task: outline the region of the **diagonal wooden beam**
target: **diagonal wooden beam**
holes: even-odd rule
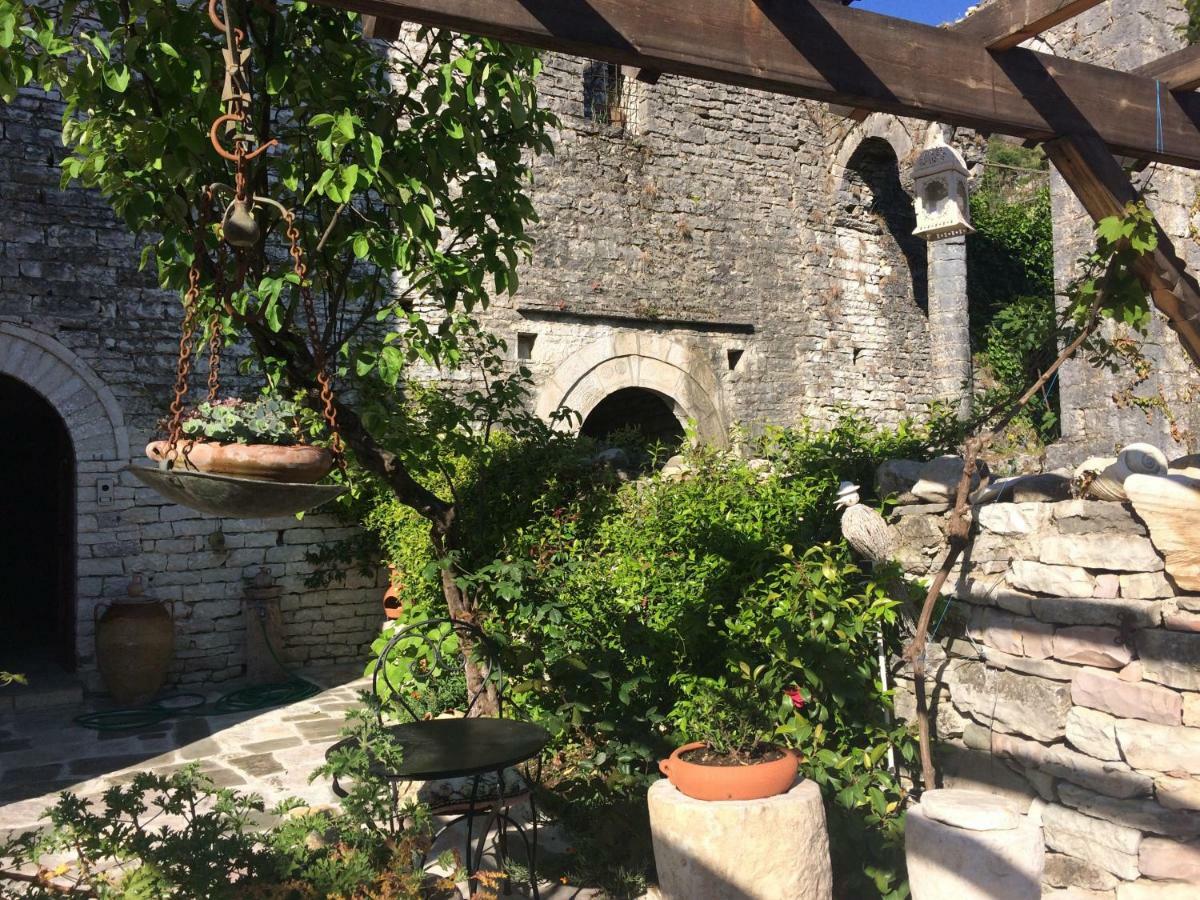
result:
[[[1160,58],[1134,70],[1135,74],[1160,81],[1169,91],[1190,91],[1200,88],[1200,44],[1196,44]]]
[[[1046,154],[1093,219],[1122,214],[1127,203],[1139,197],[1129,178],[1108,150],[1094,138],[1064,138],[1044,144]],[[1157,223],[1158,247],[1153,253],[1142,256],[1136,271],[1156,305],[1165,315],[1195,365],[1200,366],[1200,286],[1177,255],[1170,239]]]
[[[994,50],[1009,49],[1058,25],[1103,2],[1103,0],[997,0],[991,4],[968,16],[953,26],[954,30]]]
[[[1018,48],[994,54],[966,35],[814,0],[543,0],[321,0],[330,5],[660,71],[1042,141],[1064,135],[1096,133],[1114,153],[1200,169],[1200,96],[1172,93],[1161,105],[1162,145],[1156,140],[1160,91],[1154,80]]]

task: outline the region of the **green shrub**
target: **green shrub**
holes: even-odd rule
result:
[[[540,722],[555,735],[561,789],[584,805],[641,789],[657,775],[656,761],[688,738],[689,709],[718,700],[721,689],[754,673],[767,738],[802,750],[804,772],[827,790],[843,888],[858,897],[895,890],[900,788],[885,763],[889,746],[909,757],[908,731],[890,721],[890,697],[880,683],[877,662],[880,637],[895,649],[898,600],[880,585],[899,582],[863,571],[840,540],[835,499],[839,479],[855,478],[870,496],[871,474],[881,458],[923,456],[950,446],[958,434],[939,417],[935,426],[907,424],[894,431],[878,431],[851,416],[829,429],[774,429],[751,443],[755,462],[703,447],[684,452],[690,473],[680,480],[655,475],[628,483],[593,457],[594,445],[561,436],[535,442],[502,441],[484,465],[471,469],[458,492],[464,552],[448,561],[462,586],[480,598],[488,630],[504,643],[507,669],[518,676],[509,693],[517,714]],[[407,622],[442,613],[438,565],[429,555],[427,536],[408,511],[384,501],[366,518],[400,568]],[[789,693],[805,700],[799,710]]]

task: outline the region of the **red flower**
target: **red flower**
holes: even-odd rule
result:
[[[806,701],[799,687],[794,686],[784,691],[785,695],[789,698],[794,708],[800,711],[806,705]]]

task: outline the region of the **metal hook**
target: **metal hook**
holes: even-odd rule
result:
[[[224,33],[228,35],[232,31],[236,36],[236,38],[239,42],[245,38],[245,33],[240,29],[231,27],[228,21],[221,18],[217,15],[216,7],[219,0],[209,0],[208,8],[208,12],[210,19],[215,26]]]
[[[216,118],[210,129],[210,140],[217,153],[223,158],[230,162],[247,161],[251,160],[262,154],[279,143],[276,139],[272,139],[252,151],[247,152],[243,150],[236,153],[231,153],[222,146],[217,134],[220,127],[224,124],[230,122],[244,122],[245,116],[239,113],[227,113]]]

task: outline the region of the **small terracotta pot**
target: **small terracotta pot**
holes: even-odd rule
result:
[[[385,615],[389,619],[398,619],[402,613],[403,609],[399,596],[399,590],[395,582],[396,572],[395,568],[389,566],[389,584],[382,598],[382,603]]]
[[[317,482],[331,470],[333,463],[332,456],[327,449],[302,444],[286,446],[263,444],[228,444],[204,441],[185,441],[178,445],[177,465],[184,469],[279,482],[309,484]],[[146,454],[153,462],[161,462],[169,450],[168,441],[156,441],[147,445]]]
[[[796,780],[800,758],[791,749],[779,748],[784,754],[780,759],[743,766],[714,766],[688,762],[682,759],[682,753],[706,747],[704,742],[692,742],[677,748],[668,759],[659,761],[660,770],[680,792],[692,798],[709,801],[740,800],[754,800],[782,794],[791,789]]]

